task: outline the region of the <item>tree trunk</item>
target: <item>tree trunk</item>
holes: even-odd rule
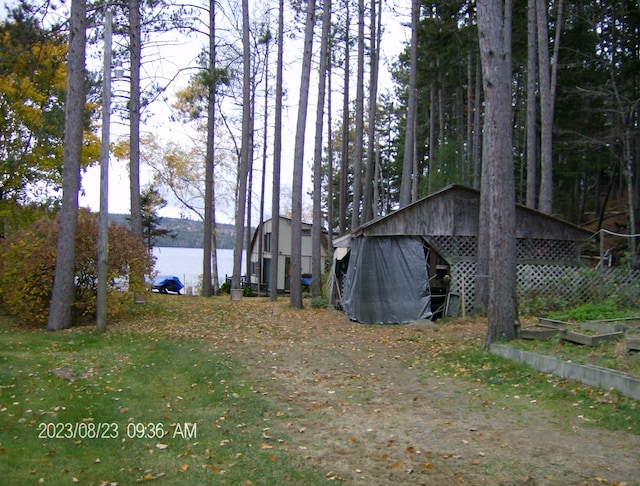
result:
[[[631,235],[629,239],[630,268],[635,269],[637,262],[636,209],[636,192],[634,189],[634,163],[632,155],[632,142],[631,127],[625,127],[623,147],[624,154],[625,174],[627,181],[627,189],[629,220],[629,227],[628,234]]]
[[[140,0],[129,0],[130,42],[130,63],[131,67],[129,111],[130,127],[130,194],[131,232],[142,239],[142,211],[140,197],[140,114],[141,107],[140,100],[141,43],[141,25]],[[139,270],[132,268],[130,272],[129,281],[130,287],[138,297],[143,296],[142,291],[144,287],[144,276]]]
[[[537,187],[537,114],[536,109],[537,97],[536,80],[537,74],[536,63],[537,59],[536,54],[537,49],[536,10],[536,0],[528,0],[528,7],[527,11],[528,21],[528,40],[527,63],[527,90],[526,113],[526,144],[527,178],[526,203],[528,208],[536,209]]]
[[[369,102],[368,131],[367,138],[368,142],[364,188],[363,222],[368,222],[376,216],[374,193],[375,170],[377,147],[375,142],[376,134],[377,96],[378,82],[379,60],[381,29],[381,8],[377,9],[376,4],[378,0],[372,0],[371,5],[371,38]]]
[[[467,100],[466,139],[466,166],[463,181],[464,184],[470,184],[471,178],[470,170],[472,172],[473,168],[473,98],[474,75],[473,66],[474,55],[471,48],[468,49],[467,56]]]
[[[282,134],[281,130],[282,122],[283,78],[283,55],[284,33],[284,0],[279,0],[278,27],[278,43],[276,75],[276,97],[275,101],[274,142],[273,174],[272,189],[272,207],[271,262],[269,287],[270,291],[270,301],[274,303],[277,299],[277,290],[279,259],[279,221],[280,189],[281,155]]]
[[[488,224],[480,227],[480,234],[484,233],[488,250],[479,248],[487,256],[488,268],[488,327],[486,339],[487,348],[495,339],[513,339],[516,335],[517,310],[516,305],[516,258],[515,203],[512,146],[511,68],[508,62],[511,46],[506,43],[511,26],[508,8],[504,14],[501,0],[478,0],[478,30],[483,72],[483,83],[485,95],[485,111],[483,165],[481,197],[481,213]]]
[[[141,33],[140,0],[129,0],[130,44],[131,71],[129,108],[130,124],[130,189],[131,211],[131,229],[134,234],[142,236],[142,220],[140,198],[140,80],[141,58]]]
[[[100,201],[98,222],[97,283],[96,308],[96,331],[100,333],[107,330],[108,306],[108,230],[109,226],[108,195],[108,182],[110,145],[111,87],[112,43],[113,11],[107,6],[105,10],[104,33],[103,71],[102,108],[102,123],[100,153]],[[149,238],[149,244],[151,244],[151,238]]]
[[[481,105],[482,91],[481,87],[482,83],[481,68],[481,62],[476,62],[476,82],[475,93],[474,116],[473,156],[474,162],[474,187],[479,189],[480,185],[481,163],[482,159],[481,124]]]
[[[67,91],[65,111],[64,163],[63,178],[63,194],[58,237],[55,273],[47,325],[47,330],[57,330],[69,328],[72,323],[72,309],[75,298],[75,244],[77,228],[78,204],[78,197],[80,182],[80,167],[82,154],[85,99],[85,50],[86,4],[85,0],[72,0],[69,28],[69,41],[67,71]]]
[[[315,134],[313,190],[313,216],[312,239],[312,271],[311,294],[313,298],[322,295],[322,284],[321,280],[322,270],[321,251],[322,225],[322,162],[324,111],[326,88],[327,60],[328,45],[331,25],[331,0],[324,0],[322,16],[322,32],[320,52],[320,62],[318,74],[318,94],[316,114]]]
[[[327,180],[328,180],[326,197],[327,205],[327,211],[329,252],[332,251],[334,215],[334,193],[333,189],[334,167],[334,159],[332,139],[332,81],[331,62],[327,67],[328,70],[327,77],[328,88],[327,93],[327,141]]]
[[[356,97],[355,120],[354,153],[353,180],[352,229],[360,226],[361,222],[362,190],[362,166],[364,151],[364,58],[364,12],[365,8],[364,4],[364,0],[358,0],[358,47],[357,70]]]
[[[431,81],[429,85],[429,151],[427,181],[427,192],[432,193],[432,175],[435,171],[437,139],[436,132],[436,87],[435,82]],[[433,58],[430,62],[432,68],[434,65]]]
[[[347,230],[347,205],[349,158],[350,123],[349,108],[349,89],[350,67],[350,37],[349,33],[350,25],[350,4],[349,0],[344,0],[345,17],[344,36],[345,53],[344,68],[344,76],[342,118],[342,138],[341,151],[339,205],[339,232],[342,236]]]
[[[216,85],[214,77],[215,69],[215,0],[210,0],[209,7],[209,79],[207,106],[207,137],[205,163],[205,185],[203,235],[203,284],[202,295],[211,296],[214,291],[212,287],[212,262],[214,233],[213,231],[214,177],[215,100]]]
[[[248,159],[247,176],[246,203],[246,213],[245,220],[246,230],[244,234],[246,252],[245,253],[245,267],[246,285],[250,285],[252,281],[251,278],[252,273],[251,264],[251,235],[253,208],[252,204],[253,200],[253,175],[254,145],[255,141],[254,137],[255,101],[257,77],[256,73],[253,69],[251,77],[251,101],[250,118],[251,122]],[[258,63],[257,58],[253,66],[257,66]],[[257,48],[255,54],[257,57]]]
[[[257,268],[258,292],[261,292],[263,281],[263,268],[264,250],[263,246],[264,234],[263,228],[264,218],[266,175],[268,140],[268,114],[269,86],[268,82],[269,78],[269,55],[271,38],[270,33],[264,42],[265,44],[265,52],[264,75],[265,82],[264,95],[263,137],[263,146],[261,180],[260,201],[258,230],[258,255]]]
[[[549,53],[549,40],[547,18],[547,9],[548,3],[544,0],[536,0],[538,47],[539,76],[541,114],[541,174],[539,204],[539,209],[543,212],[550,214],[552,211],[553,189],[552,134],[553,112],[551,93],[550,60]]]
[[[419,0],[412,0],[412,24],[411,47],[410,51],[411,61],[409,85],[409,91],[404,152],[402,175],[400,193],[400,207],[407,206],[411,201],[411,194],[413,178],[417,177],[417,174],[412,174],[415,131],[415,123],[417,100],[416,101],[417,65],[417,34],[420,9],[420,4]],[[433,154],[432,147],[430,147],[431,154]]]
[[[295,308],[302,308],[301,273],[302,213],[302,185],[304,161],[304,151],[305,133],[309,91],[314,26],[315,22],[315,0],[309,0],[307,8],[303,57],[302,64],[299,100],[294,151],[292,193],[292,223],[291,246],[291,264],[290,269],[291,279],[290,305]]]
[[[243,98],[242,121],[242,142],[237,180],[237,195],[234,228],[234,261],[231,288],[239,289],[240,285],[242,266],[242,256],[244,241],[244,226],[247,195],[247,180],[249,165],[251,134],[251,53],[249,33],[249,9],[248,0],[242,0],[242,27],[243,49]]]

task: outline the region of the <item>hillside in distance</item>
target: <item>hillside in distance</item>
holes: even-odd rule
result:
[[[162,217],[160,223],[162,227],[171,231],[176,234],[175,238],[165,237],[158,237],[154,246],[163,247],[202,248],[203,244],[203,225],[202,221],[176,218],[166,218]],[[216,241],[218,249],[233,249],[234,245],[234,225],[230,224],[219,224],[215,225],[217,230]],[[128,225],[128,214],[109,214],[109,220],[119,225]]]

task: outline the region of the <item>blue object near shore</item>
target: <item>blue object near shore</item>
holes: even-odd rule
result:
[[[181,289],[185,287],[177,276],[165,275],[159,275],[154,278],[153,289],[161,293],[165,293],[165,294],[170,292],[180,294]]]

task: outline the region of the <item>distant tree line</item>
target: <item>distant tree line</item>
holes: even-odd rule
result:
[[[161,222],[163,227],[176,235],[175,238],[169,236],[161,237],[157,237],[154,246],[167,247],[194,248],[202,248],[203,234],[203,222],[194,220],[175,218],[166,218],[162,217]],[[216,226],[217,232],[216,236],[218,249],[233,249],[233,241],[234,227],[230,224],[219,224]],[[110,214],[109,219],[119,225],[127,225],[129,214]]]

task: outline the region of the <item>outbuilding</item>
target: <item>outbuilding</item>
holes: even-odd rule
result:
[[[456,314],[463,309],[468,313],[474,309],[479,221],[480,192],[475,189],[459,185],[451,185],[390,214],[367,223],[334,241],[335,255],[329,294],[331,302],[342,306],[352,320],[367,323],[403,323],[445,314]],[[581,265],[580,256],[581,249],[592,233],[577,226],[521,205],[517,205],[516,218],[518,292],[549,291],[558,286],[549,284],[560,281]]]
[[[291,242],[292,222],[291,218],[280,216],[279,221],[278,258],[278,269],[274,268],[273,261],[273,220],[269,219],[258,225],[251,240],[249,277],[252,288],[259,289],[260,292],[266,292],[270,280],[271,272],[277,271],[277,289],[278,293],[290,292],[292,284],[290,276],[291,254]],[[302,282],[295,283],[299,285],[308,286],[312,277],[312,224],[302,222],[301,238],[302,242],[301,253]],[[325,268],[328,244],[325,230],[321,234],[321,268]]]

